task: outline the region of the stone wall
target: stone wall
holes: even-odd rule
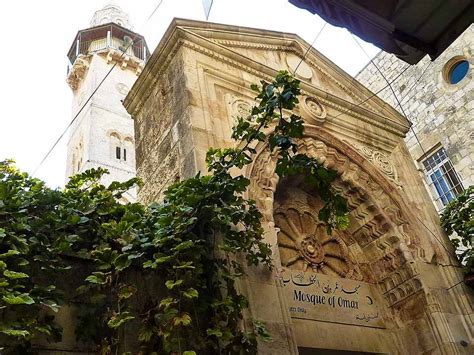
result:
[[[191,176],[196,173],[195,160],[195,152],[188,111],[191,98],[186,88],[186,78],[184,74],[184,66],[183,54],[180,49],[173,57],[169,65],[169,70],[160,77],[153,88],[149,91],[142,111],[134,117],[136,126],[135,135],[136,141],[137,175],[147,182],[139,191],[139,200],[145,203],[160,200],[166,187],[175,182]]]
[[[474,82],[473,78],[474,56],[474,25],[471,25],[447,50],[432,63],[428,55],[416,65],[411,66],[388,53],[382,52],[373,59],[374,64],[370,63],[357,74],[356,78],[373,92],[397,109],[401,114],[406,115],[413,125],[411,130],[407,133],[405,141],[410,152],[418,167],[422,169],[421,160],[440,147],[444,148],[456,171],[459,175],[465,188],[474,184]],[[470,62],[470,69],[468,74],[460,83],[453,85],[448,83],[444,76],[447,62],[455,56],[462,56]],[[400,103],[401,107],[389,87],[382,89],[388,84],[384,77],[390,82]]]

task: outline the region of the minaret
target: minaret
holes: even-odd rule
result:
[[[144,37],[132,31],[128,15],[114,3],[110,3],[95,13],[90,23],[91,27],[78,32],[68,53],[69,63],[67,81],[73,92],[72,117],[81,111],[70,129],[67,158],[67,177],[91,168],[104,167],[111,173],[104,178],[103,183],[107,185],[113,180],[124,181],[135,176],[135,166],[134,125],[133,121],[122,105],[122,101],[142,70],[149,54]],[[123,197],[125,201],[132,202],[136,200],[136,192],[132,191]],[[88,102],[87,100],[110,70],[114,64],[115,67]]]

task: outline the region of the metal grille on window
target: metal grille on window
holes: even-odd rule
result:
[[[458,175],[455,170],[451,162],[447,156],[445,150],[442,148],[423,161],[428,184],[431,190],[438,208],[441,209],[463,191],[464,189]]]
[[[116,147],[116,159],[119,159],[120,161],[121,157],[121,149],[120,147]]]

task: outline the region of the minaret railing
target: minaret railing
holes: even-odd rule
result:
[[[72,65],[79,54],[88,54],[111,48],[121,51],[127,48],[126,54],[129,55],[134,56],[144,61],[147,61],[147,48],[144,40],[141,36],[137,37],[135,33],[113,25],[108,25],[108,28],[106,27],[97,28],[81,31],[78,35],[74,45],[70,52],[69,58]],[[133,40],[132,44],[126,41],[124,37],[128,37],[128,40]]]

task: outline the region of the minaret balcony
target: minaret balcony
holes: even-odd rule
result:
[[[87,55],[109,49],[114,49],[129,56],[137,58],[145,63],[149,57],[150,53],[146,44],[144,37],[115,23],[110,23],[79,31],[68,53],[69,62],[68,71],[80,55]]]

